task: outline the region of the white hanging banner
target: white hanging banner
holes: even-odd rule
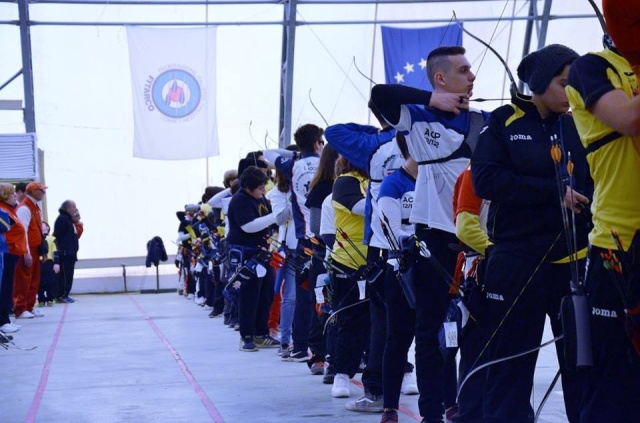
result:
[[[216,122],[216,27],[180,28],[153,28],[128,25],[127,30],[133,94],[134,128],[133,156],[146,159],[167,160],[181,160],[211,157],[219,154],[219,147]]]

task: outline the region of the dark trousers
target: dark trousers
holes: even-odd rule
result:
[[[443,388],[444,395],[443,403],[445,410],[450,407],[456,405],[457,387],[458,377],[456,357],[459,349],[457,348],[447,348],[444,358],[444,365],[443,369],[444,373],[444,384]]]
[[[14,273],[16,264],[20,256],[7,253],[3,254],[4,267],[0,287],[0,326],[10,322],[9,315],[13,307],[13,295]]]
[[[48,260],[43,262],[41,268],[41,277],[40,284],[38,292],[38,302],[42,303],[52,301],[55,299],[56,294],[55,290],[57,286],[56,275],[53,270],[54,263],[52,260]]]
[[[358,370],[363,352],[366,345],[367,335],[369,331],[369,307],[367,303],[359,299],[359,291],[356,280],[350,276],[356,271],[334,261],[334,265],[344,271],[347,275],[331,270],[331,286],[333,294],[333,308],[336,320],[335,359],[333,363],[336,373],[347,374],[350,378],[354,377]]]
[[[58,298],[64,298],[68,297],[71,291],[73,283],[74,274],[76,259],[75,257],[60,256],[60,273],[58,278],[59,282]]]
[[[562,297],[569,293],[570,269],[568,264],[541,263],[541,257],[530,257],[527,253],[517,254],[510,251],[496,251],[491,246],[487,253],[487,265],[484,285],[486,299],[481,310],[480,320],[486,323],[488,332],[492,334],[500,327],[482,357],[488,360],[510,356],[540,346],[545,324],[545,317],[549,316],[554,337],[562,333],[559,311]],[[528,423],[531,419],[530,399],[537,356],[537,352],[509,360],[488,367],[484,400],[484,423]],[[564,363],[563,342],[559,340],[556,344],[558,360],[562,375],[562,383],[567,417],[571,423],[577,422],[581,392],[580,378],[577,373],[568,371]]]
[[[309,272],[302,272],[297,270],[296,279],[296,301],[293,324],[292,339],[294,346],[293,354],[302,351],[307,353],[310,328],[310,311],[313,304],[311,300],[309,276]],[[303,249],[312,247],[311,241],[299,239],[297,248],[293,257],[301,270],[310,259],[310,258],[304,254]]]
[[[385,408],[398,409],[401,389],[404,373],[411,371],[411,365],[407,363],[408,352],[415,334],[416,315],[414,310],[410,308],[392,266],[387,265],[384,281],[384,288],[387,311],[387,318],[386,339],[383,360],[383,395]]]
[[[198,279],[197,277],[197,273],[189,268],[187,281],[186,286],[186,291],[187,295],[192,294],[196,295],[196,288]]]
[[[207,293],[211,290],[208,285],[213,283],[211,276],[207,267],[203,266],[201,270],[196,273],[197,289],[196,294],[196,298],[207,298]]]
[[[229,268],[225,267],[221,273],[221,279],[222,293],[224,300],[224,304],[223,313],[229,324],[233,323],[235,325],[238,321],[238,300],[239,294],[237,290],[233,289],[229,286],[229,281],[230,273],[232,273]]]
[[[383,360],[387,328],[387,315],[385,301],[385,270],[372,282],[367,284],[367,295],[369,299],[370,328],[369,337],[369,346],[366,367],[362,376],[362,381],[365,391],[376,396],[383,394]],[[387,251],[374,247],[369,246],[367,254],[367,263],[379,263],[382,268],[386,268]]]
[[[438,332],[443,323],[450,300],[449,287],[450,281],[445,281],[426,258],[420,256],[416,264],[415,274],[416,316],[416,324],[415,341],[417,382],[420,395],[418,403],[420,413],[427,422],[440,422],[444,413],[444,359],[439,347]],[[424,241],[431,252],[432,256],[452,275],[455,268],[457,257],[457,253],[447,247],[451,243],[456,243],[457,239],[454,234],[436,229],[430,229],[422,225],[416,225],[416,235],[420,241]]]
[[[461,388],[458,394],[458,408],[455,423],[483,423],[483,401],[486,379],[486,368],[472,375],[464,384]],[[460,384],[473,369],[484,362],[477,360],[488,339],[481,323],[470,318],[462,331],[459,341],[460,360],[459,367],[459,378]]]
[[[630,423],[640,421],[640,403],[637,396],[640,391],[640,361],[630,342],[625,329],[625,313],[621,298],[616,289],[612,277],[604,267],[600,253],[607,251],[597,247],[592,247],[589,256],[589,263],[586,276],[586,285],[592,310],[599,310],[598,314],[591,312],[591,329],[594,360],[594,367],[587,371],[583,380],[584,396],[579,421],[583,423],[602,422],[611,422]],[[636,262],[632,263],[631,254],[617,254],[627,257],[629,266],[623,268],[626,277],[634,277],[637,285],[640,281],[640,252],[636,252]],[[617,317],[611,316],[614,311]]]
[[[213,265],[213,281],[214,285],[212,302],[210,303],[208,298],[207,301],[207,305],[211,305],[217,313],[222,313],[224,308],[224,298],[223,294],[224,284],[221,280],[221,265]]]
[[[331,317],[326,314],[320,317],[320,321],[322,328],[326,328],[324,331],[325,343],[326,347],[325,352],[325,359],[329,364],[327,369],[327,373],[335,374],[335,366],[333,365],[335,358],[336,353],[335,348],[337,332],[337,328],[335,324],[330,323],[326,324],[328,319]]]
[[[315,290],[318,274],[326,273],[322,263],[315,255],[311,260],[311,265],[309,273],[309,287],[308,291],[309,299],[309,311],[310,321],[309,326],[308,345],[312,352],[314,358],[307,363],[311,366],[314,362],[321,361],[325,361],[327,352],[326,338],[323,331],[326,319],[316,313],[316,301]],[[322,257],[325,253],[326,249],[322,246],[313,244],[314,254]]]
[[[273,298],[274,276],[272,269],[268,267],[265,277],[259,278],[256,276],[247,281],[242,283],[239,294],[238,312],[240,328],[240,334],[242,338],[268,335],[268,324],[269,312]]]

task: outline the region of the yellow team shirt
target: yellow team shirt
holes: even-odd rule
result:
[[[54,259],[54,254],[57,250],[55,243],[55,237],[51,235],[47,235],[45,239],[45,243],[46,241],[48,246],[48,252],[45,261],[53,261]]]
[[[615,230],[619,235],[625,250],[629,248],[634,235],[640,228],[640,137],[623,136],[595,117],[587,108],[592,105],[589,96],[602,90],[610,89],[610,85],[623,91],[631,98],[638,94],[638,82],[628,62],[622,57],[609,50],[598,53],[590,53],[574,63],[566,90],[573,113],[575,123],[582,142],[588,152],[587,158],[594,183],[594,193],[591,207],[594,227],[589,236],[590,243],[598,247],[617,249],[611,231]],[[592,55],[604,58],[609,64],[608,68],[601,70],[606,73],[608,81],[604,81],[601,73],[593,72],[593,65],[599,66]],[[582,71],[580,61],[585,58],[591,61]]]
[[[335,213],[336,241],[331,256],[332,259],[341,264],[355,270],[362,266],[366,265],[366,260],[362,258],[367,256],[367,246],[363,245],[364,237],[364,217],[352,212],[350,207],[345,206],[344,201],[354,203],[365,197],[368,184],[368,179],[355,172],[348,172],[340,175],[334,184],[333,199],[332,203]],[[346,233],[351,242],[348,242],[339,229]],[[350,178],[347,180],[342,180],[339,178]],[[355,189],[360,190],[355,193]]]

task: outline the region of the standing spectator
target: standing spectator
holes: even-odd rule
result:
[[[39,306],[51,306],[55,297],[57,285],[57,276],[60,270],[60,266],[58,262],[58,256],[54,242],[54,238],[50,233],[50,227],[47,222],[43,222],[42,227],[42,232],[44,240],[40,251],[41,271],[41,276],[38,294],[38,298]]]
[[[14,273],[16,262],[28,251],[26,241],[26,232],[24,227],[15,213],[15,207],[17,204],[17,195],[12,185],[7,183],[0,183],[0,209],[9,215],[9,228],[4,234],[6,241],[8,251],[3,253],[3,261],[4,265],[0,287],[0,332],[7,333],[17,332],[21,327],[10,322],[9,315],[12,308],[12,300]]]
[[[3,254],[9,251],[8,250],[7,243],[5,238],[4,233],[10,229],[11,225],[10,217],[8,213],[0,209],[0,279],[2,276],[4,266],[3,261]]]
[[[24,199],[26,195],[26,191],[27,183],[25,182],[20,182],[15,185],[15,191],[17,198],[17,204],[21,203]]]
[[[59,215],[54,224],[54,233],[55,243],[59,257],[61,270],[60,275],[58,296],[56,302],[72,303],[76,300],[69,296],[72,287],[75,264],[77,260],[77,254],[79,247],[78,239],[83,231],[83,227],[80,221],[80,216],[75,202],[71,200],[65,200],[59,208]]]
[[[18,262],[15,269],[13,298],[16,318],[23,318],[44,317],[43,313],[38,310],[34,309],[36,296],[39,288],[41,267],[39,259],[39,251],[43,241],[42,232],[42,217],[40,209],[37,203],[43,199],[47,188],[44,184],[35,181],[29,183],[26,188],[26,196],[16,209],[16,215],[25,228],[27,233],[26,238],[28,250]]]

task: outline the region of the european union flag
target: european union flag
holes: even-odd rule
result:
[[[462,30],[458,25],[453,24],[447,26],[424,28],[397,28],[381,26],[384,57],[386,84],[392,84],[397,83],[428,90],[433,90],[426,75],[426,64],[429,53],[436,48],[442,46],[462,45]]]

